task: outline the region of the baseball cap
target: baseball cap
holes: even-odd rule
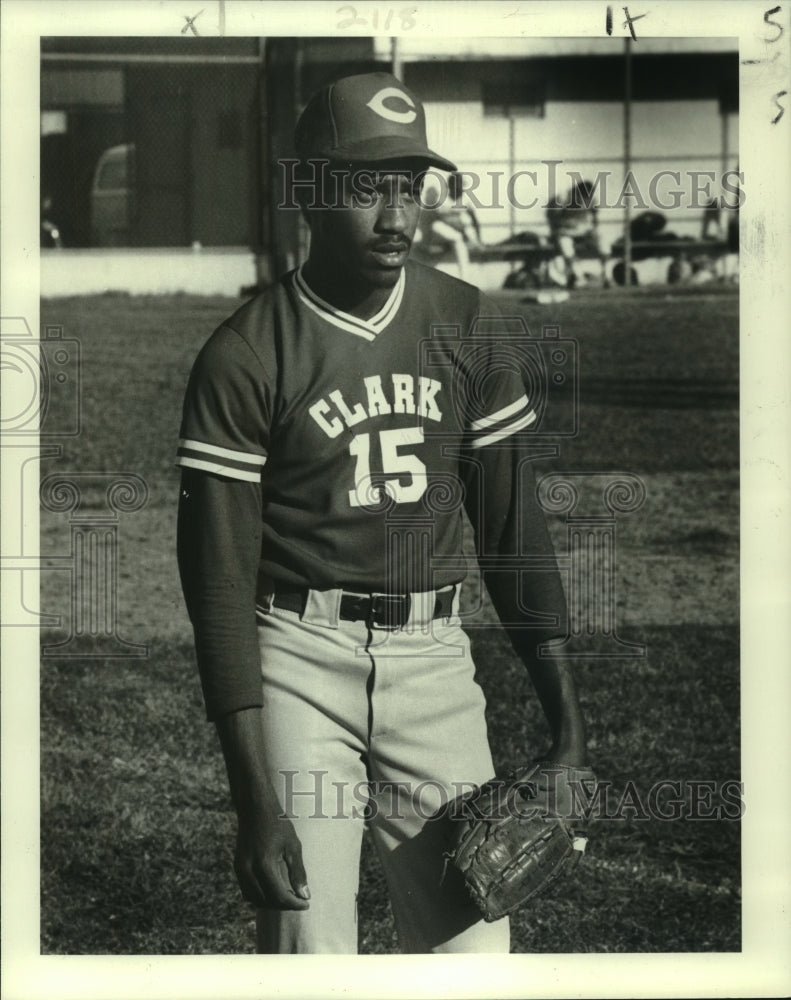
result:
[[[403,158],[419,158],[443,170],[456,171],[455,165],[429,148],[427,144],[425,114],[422,104],[400,81],[390,74],[379,72],[345,77],[319,90],[310,100],[298,120],[295,131],[295,147],[302,158],[361,163],[373,163]]]

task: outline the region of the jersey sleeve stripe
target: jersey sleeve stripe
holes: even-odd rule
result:
[[[492,443],[502,440],[525,428],[535,422],[537,417],[534,410],[531,410],[514,422],[506,425],[493,433],[472,440],[469,445],[473,448],[480,448]]]
[[[207,461],[188,455],[179,455],[176,460],[176,466],[209,472],[229,478],[243,481],[256,483],[260,481],[261,475],[260,470],[254,471],[234,467],[215,462]]]
[[[266,462],[266,457],[258,454],[233,450],[190,439],[180,439],[178,443],[179,454],[182,450],[187,450],[228,459],[247,464],[263,466]]]
[[[176,465],[215,473],[221,475],[253,482],[260,481],[262,468],[266,461],[266,456],[229,449],[190,439],[180,439],[177,451]]]
[[[527,395],[523,395],[513,403],[505,407],[491,415],[481,418],[471,423],[471,430],[476,431],[481,430],[494,425],[512,416],[517,413],[528,405],[528,399]]]

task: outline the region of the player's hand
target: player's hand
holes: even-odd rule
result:
[[[596,779],[593,770],[586,766],[574,767],[548,759],[541,759],[527,779],[535,793],[529,800],[531,806],[541,813],[549,816],[562,818],[578,824],[588,818],[587,814],[595,792]]]
[[[310,894],[302,858],[301,845],[290,820],[278,817],[276,813],[260,813],[256,816],[239,816],[235,863],[235,870],[244,899],[258,907],[291,910],[306,910],[309,906]]]

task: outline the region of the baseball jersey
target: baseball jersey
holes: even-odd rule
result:
[[[254,608],[257,597],[277,586],[396,593],[438,589],[463,579],[462,526],[464,507],[480,520],[480,550],[552,553],[544,522],[515,444],[537,419],[516,365],[504,363],[496,328],[482,330],[476,320],[497,315],[475,287],[410,261],[379,312],[365,321],[337,309],[311,291],[299,268],[244,306],[215,331],[198,356],[186,391],[177,460],[183,471],[180,562],[210,717],[261,702]],[[555,612],[562,605],[562,590],[554,575],[537,574],[535,601]]]

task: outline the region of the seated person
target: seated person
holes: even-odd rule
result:
[[[594,189],[589,181],[581,181],[572,186],[567,203],[555,197],[547,203],[546,216],[550,231],[550,239],[557,252],[550,271],[559,275],[557,281],[572,289],[577,281],[574,265],[578,252],[582,251],[586,256],[597,257],[600,263],[601,282],[606,288],[605,261],[607,256],[602,246],[598,226],[597,208],[592,204]]]
[[[427,209],[422,213],[417,238],[418,255],[426,259],[436,258],[447,251],[452,251],[459,275],[462,280],[466,279],[469,260],[469,247],[482,247],[480,226],[474,210],[465,197],[462,174],[455,172],[448,175],[447,194],[441,189],[441,182],[438,177],[429,175],[423,193],[423,203]]]

